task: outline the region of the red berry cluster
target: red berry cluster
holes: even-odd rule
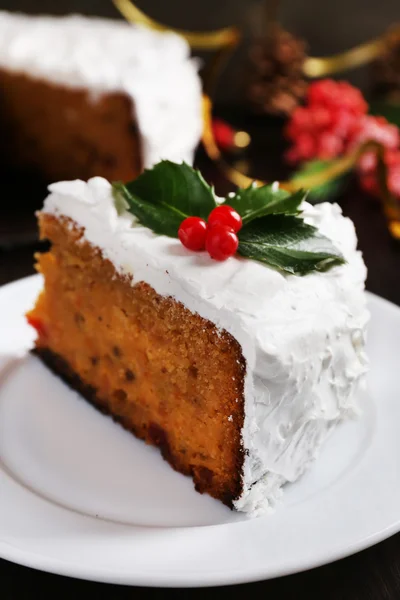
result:
[[[367,112],[368,106],[359,90],[346,82],[327,79],[309,84],[306,102],[306,106],[295,109],[285,131],[288,138],[293,144],[286,154],[287,161],[294,163],[314,159],[329,160],[347,152],[349,146],[359,131],[360,120]]]
[[[287,160],[294,163],[316,159],[328,160],[350,152],[366,141],[375,141],[381,144],[385,149],[384,159],[388,174],[388,187],[390,192],[400,199],[400,133],[398,127],[390,123],[383,117],[367,115],[368,106],[360,91],[346,82],[338,82],[327,79],[310,84],[307,96],[307,105],[295,110],[286,128],[286,135],[293,144],[286,154]],[[366,152],[359,161],[358,170],[361,185],[367,192],[379,196],[379,187],[377,175],[377,158],[375,152]]]
[[[240,229],[242,225],[242,220],[240,215],[231,207],[227,205],[221,205],[212,210],[207,221],[199,217],[187,217],[181,224],[178,231],[178,235],[181,242],[188,250],[198,251],[206,249],[211,258],[220,261],[225,260],[236,253],[238,246],[238,240],[237,233]]]

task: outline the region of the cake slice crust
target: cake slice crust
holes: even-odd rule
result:
[[[228,332],[218,330],[214,324],[189,310],[172,298],[159,295],[147,284],[117,273],[112,263],[102,257],[102,253],[83,238],[83,231],[69,218],[40,214],[41,235],[51,242],[51,251],[38,255],[38,269],[45,277],[45,288],[28,317],[36,326],[39,332],[35,351],[43,361],[100,410],[109,414],[138,437],[160,448],[164,458],[179,472],[192,476],[197,490],[206,492],[230,506],[240,495],[242,488],[243,449],[241,435],[244,419],[244,404],[243,393],[245,366],[240,345]]]

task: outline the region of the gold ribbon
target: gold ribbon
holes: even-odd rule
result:
[[[308,77],[313,78],[322,77],[364,65],[380,57],[385,53],[392,43],[400,42],[400,24],[396,24],[384,34],[377,38],[361,44],[344,52],[328,57],[309,57],[305,59],[303,67],[304,74]],[[140,10],[131,0],[112,0],[115,6],[127,21],[137,23],[159,31],[170,31],[182,36],[192,48],[203,50],[214,50],[231,46],[237,45],[241,38],[241,34],[237,27],[229,27],[209,32],[196,32],[177,29],[166,26],[151,18]]]
[[[400,42],[400,24],[397,24],[380,37],[357,46],[341,53],[327,57],[307,57],[303,65],[303,71],[306,76],[310,78],[317,78],[322,77],[362,66],[384,55],[393,43]]]
[[[138,8],[135,5],[131,0],[112,0],[115,6],[128,22],[137,23],[158,31],[166,31],[173,32],[185,38],[189,45],[193,48],[200,50],[214,50],[237,44],[241,37],[240,31],[235,27],[229,27],[214,31],[208,32],[195,32],[171,28],[164,25],[149,17]]]

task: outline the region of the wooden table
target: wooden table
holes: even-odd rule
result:
[[[62,592],[73,598],[94,597],[99,599],[140,598],[201,598],[205,594],[217,597],[225,596],[231,598],[248,597],[252,594],[261,598],[303,598],[323,600],[398,600],[400,596],[400,533],[382,543],[351,557],[314,570],[280,579],[232,587],[185,590],[167,590],[121,587],[75,580],[39,572],[0,560],[0,598],[6,600],[57,598]],[[400,245],[391,240],[378,203],[362,194],[355,185],[351,185],[340,199],[344,212],[354,220],[359,238],[359,243],[369,270],[367,289],[400,305]],[[14,216],[0,217],[0,244],[2,234],[9,247],[0,251],[0,285],[33,273],[32,258],[36,245],[32,243],[12,247],[12,242],[28,242],[33,239],[31,212],[25,214],[22,208],[14,212]],[[265,139],[272,140],[275,136],[266,136],[263,128],[257,127],[254,136],[255,141],[254,158],[258,171],[273,169],[279,170],[279,166],[274,164],[274,153],[269,154]],[[215,182],[220,193],[226,192],[227,185],[211,165],[200,155],[199,160],[208,178]],[[1,193],[2,201],[6,202],[15,191],[11,177],[7,193]],[[268,160],[270,165],[268,169],[262,164]],[[29,193],[29,186],[25,185],[24,193]],[[255,124],[247,123],[249,129]],[[15,212],[21,213],[16,219]]]

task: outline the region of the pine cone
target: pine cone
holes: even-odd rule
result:
[[[246,98],[255,112],[288,116],[304,98],[307,88],[307,83],[304,77],[302,69],[306,54],[306,46],[304,41],[297,38],[277,25],[271,33],[268,39],[255,41],[249,51],[245,92]]]
[[[376,94],[390,97],[400,99],[400,37],[398,34],[392,36],[389,40],[387,50],[383,56],[375,61],[372,65],[373,89]]]

